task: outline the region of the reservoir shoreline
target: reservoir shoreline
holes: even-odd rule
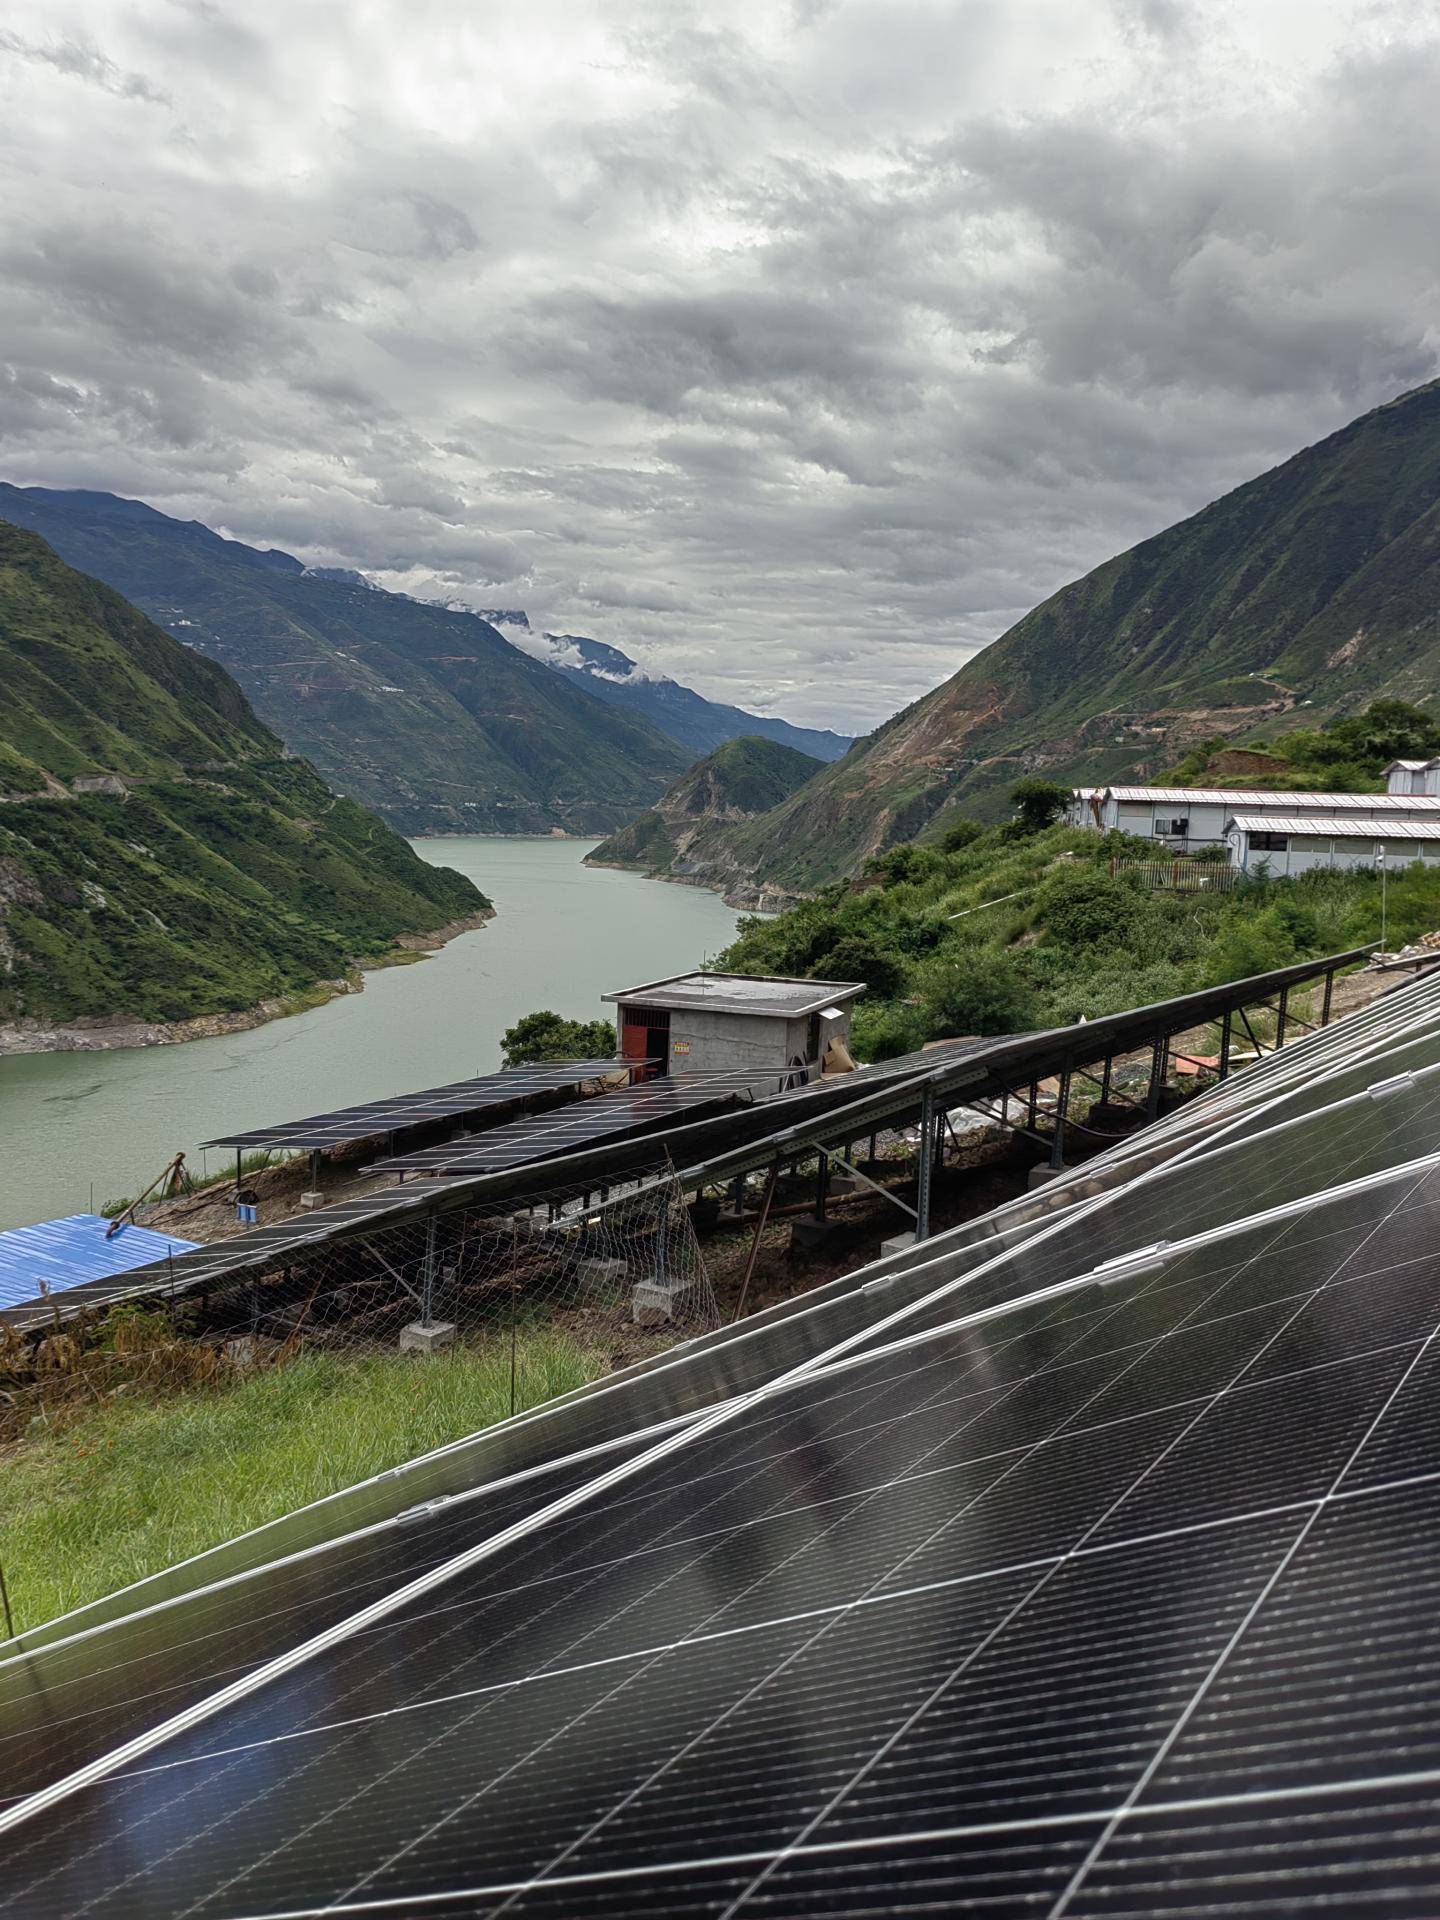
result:
[[[192,1016],[172,1022],[146,1022],[124,1014],[85,1016],[75,1021],[56,1025],[29,1018],[0,1026],[0,1059],[56,1052],[98,1053],[177,1044],[248,1031],[268,1023],[310,1011],[339,996],[363,991],[365,973],[414,962],[467,932],[477,930],[494,917],[494,907],[487,907],[428,932],[397,935],[392,952],[356,959],[343,977],[319,980],[286,994],[268,997],[250,1007]]]
[[[391,965],[366,973],[364,992],[344,992],[305,1012],[183,1043],[0,1056],[0,1228],[86,1211],[145,1188],[178,1149],[186,1152],[200,1173],[220,1171],[234,1156],[203,1159],[199,1143],[280,1121],[451,1082],[499,1067],[501,1034],[524,1014],[547,1007],[567,1017],[608,1015],[601,993],[711,961],[735,937],[737,916],[706,890],[650,886],[637,874],[580,864],[592,841],[511,835],[427,837],[414,843],[424,858],[465,872],[495,905],[495,918],[426,955],[423,965]]]

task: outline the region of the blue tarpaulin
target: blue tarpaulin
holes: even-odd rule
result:
[[[0,1308],[22,1305],[41,1297],[47,1289],[54,1294],[94,1280],[125,1273],[158,1259],[192,1250],[198,1244],[126,1223],[109,1239],[105,1238],[111,1222],[100,1216],[82,1213],[0,1233]]]

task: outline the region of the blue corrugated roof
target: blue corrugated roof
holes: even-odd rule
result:
[[[0,1233],[0,1307],[18,1306],[41,1297],[45,1288],[56,1293],[96,1279],[122,1274],[170,1254],[190,1251],[198,1244],[126,1223],[108,1241],[105,1234],[112,1223],[101,1216],[83,1213]]]

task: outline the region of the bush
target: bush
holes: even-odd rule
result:
[[[1095,867],[1076,864],[1066,865],[1050,876],[1037,891],[1034,904],[1037,919],[1045,926],[1044,938],[1048,943],[1071,948],[1116,947],[1131,941],[1145,912],[1145,900],[1134,884]]]
[[[615,1027],[606,1019],[580,1020],[566,1018],[550,1010],[541,1010],[524,1016],[501,1036],[503,1064],[508,1067],[544,1061],[609,1057],[617,1052]]]
[[[856,1008],[852,1025],[851,1048],[856,1058],[863,1062],[877,1062],[892,1059],[919,1049],[926,1037],[920,1011],[899,1002],[860,1003]]]
[[[952,823],[937,839],[935,844],[941,853],[950,854],[963,851],[984,835],[986,830],[982,823],[962,818]]]
[[[1024,1030],[1038,1023],[1039,1007],[1036,995],[1009,952],[973,948],[958,955],[936,955],[921,964],[916,973],[916,987],[925,1017],[926,1037],[932,1039],[975,1035],[992,1036]]]
[[[821,951],[809,968],[811,977],[835,981],[864,982],[869,992],[882,1001],[891,999],[899,992],[902,982],[902,968],[896,955],[885,951],[874,937],[864,935],[843,935],[830,947]]]

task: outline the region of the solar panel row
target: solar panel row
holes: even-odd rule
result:
[[[465,1136],[378,1163],[385,1170],[467,1173],[491,1171],[565,1154],[600,1139],[656,1126],[725,1103],[753,1091],[758,1083],[773,1084],[774,1072],[764,1074],[720,1073],[654,1080],[573,1103],[550,1113],[526,1116],[473,1137]]]
[[[1440,1259],[1440,983],[1425,982],[1273,1059],[1042,1194],[583,1400],[557,1418],[566,1440],[500,1485],[478,1440],[328,1509],[375,1523],[156,1608],[0,1665],[0,1755],[10,1755],[6,1902],[20,1914],[781,1914],[1435,1913],[1440,1882],[1440,1714],[1435,1713],[1433,1591],[1440,1564]]]
[[[209,1148],[274,1149],[323,1147],[506,1105],[535,1093],[561,1089],[586,1079],[653,1062],[604,1058],[523,1066],[415,1092],[221,1137],[204,1143]]]
[[[1268,1130],[1281,1110],[1287,1120],[1347,1097],[1432,1059],[1440,1016],[1440,983],[1386,999],[1338,1027],[1312,1035],[1052,1184],[937,1240],[751,1316],[738,1326],[687,1344],[683,1354],[634,1366],[557,1405],[444,1448],[435,1458],[328,1499],[80,1613],[81,1626],[181,1593],[206,1579],[236,1573],[393,1513],[419,1499],[450,1494],[605,1440],[608,1434],[693,1411],[719,1395],[766,1378],[779,1359],[802,1356],[829,1337],[830,1314],[847,1311],[846,1296],[913,1268],[925,1269],[911,1285],[922,1288],[937,1257],[951,1264],[987,1257],[1111,1192],[1125,1180],[1152,1175],[1167,1162],[1230,1144],[1243,1159],[1246,1129]],[[284,1236],[284,1257],[304,1257],[304,1242],[289,1226],[262,1230],[245,1244]],[[1299,1191],[1307,1148],[1292,1143],[1283,1150]],[[387,1215],[372,1202],[353,1202],[350,1210],[381,1225]],[[1157,1198],[1154,1204],[1184,1213],[1184,1203]],[[223,1265],[224,1246],[210,1250]]]

